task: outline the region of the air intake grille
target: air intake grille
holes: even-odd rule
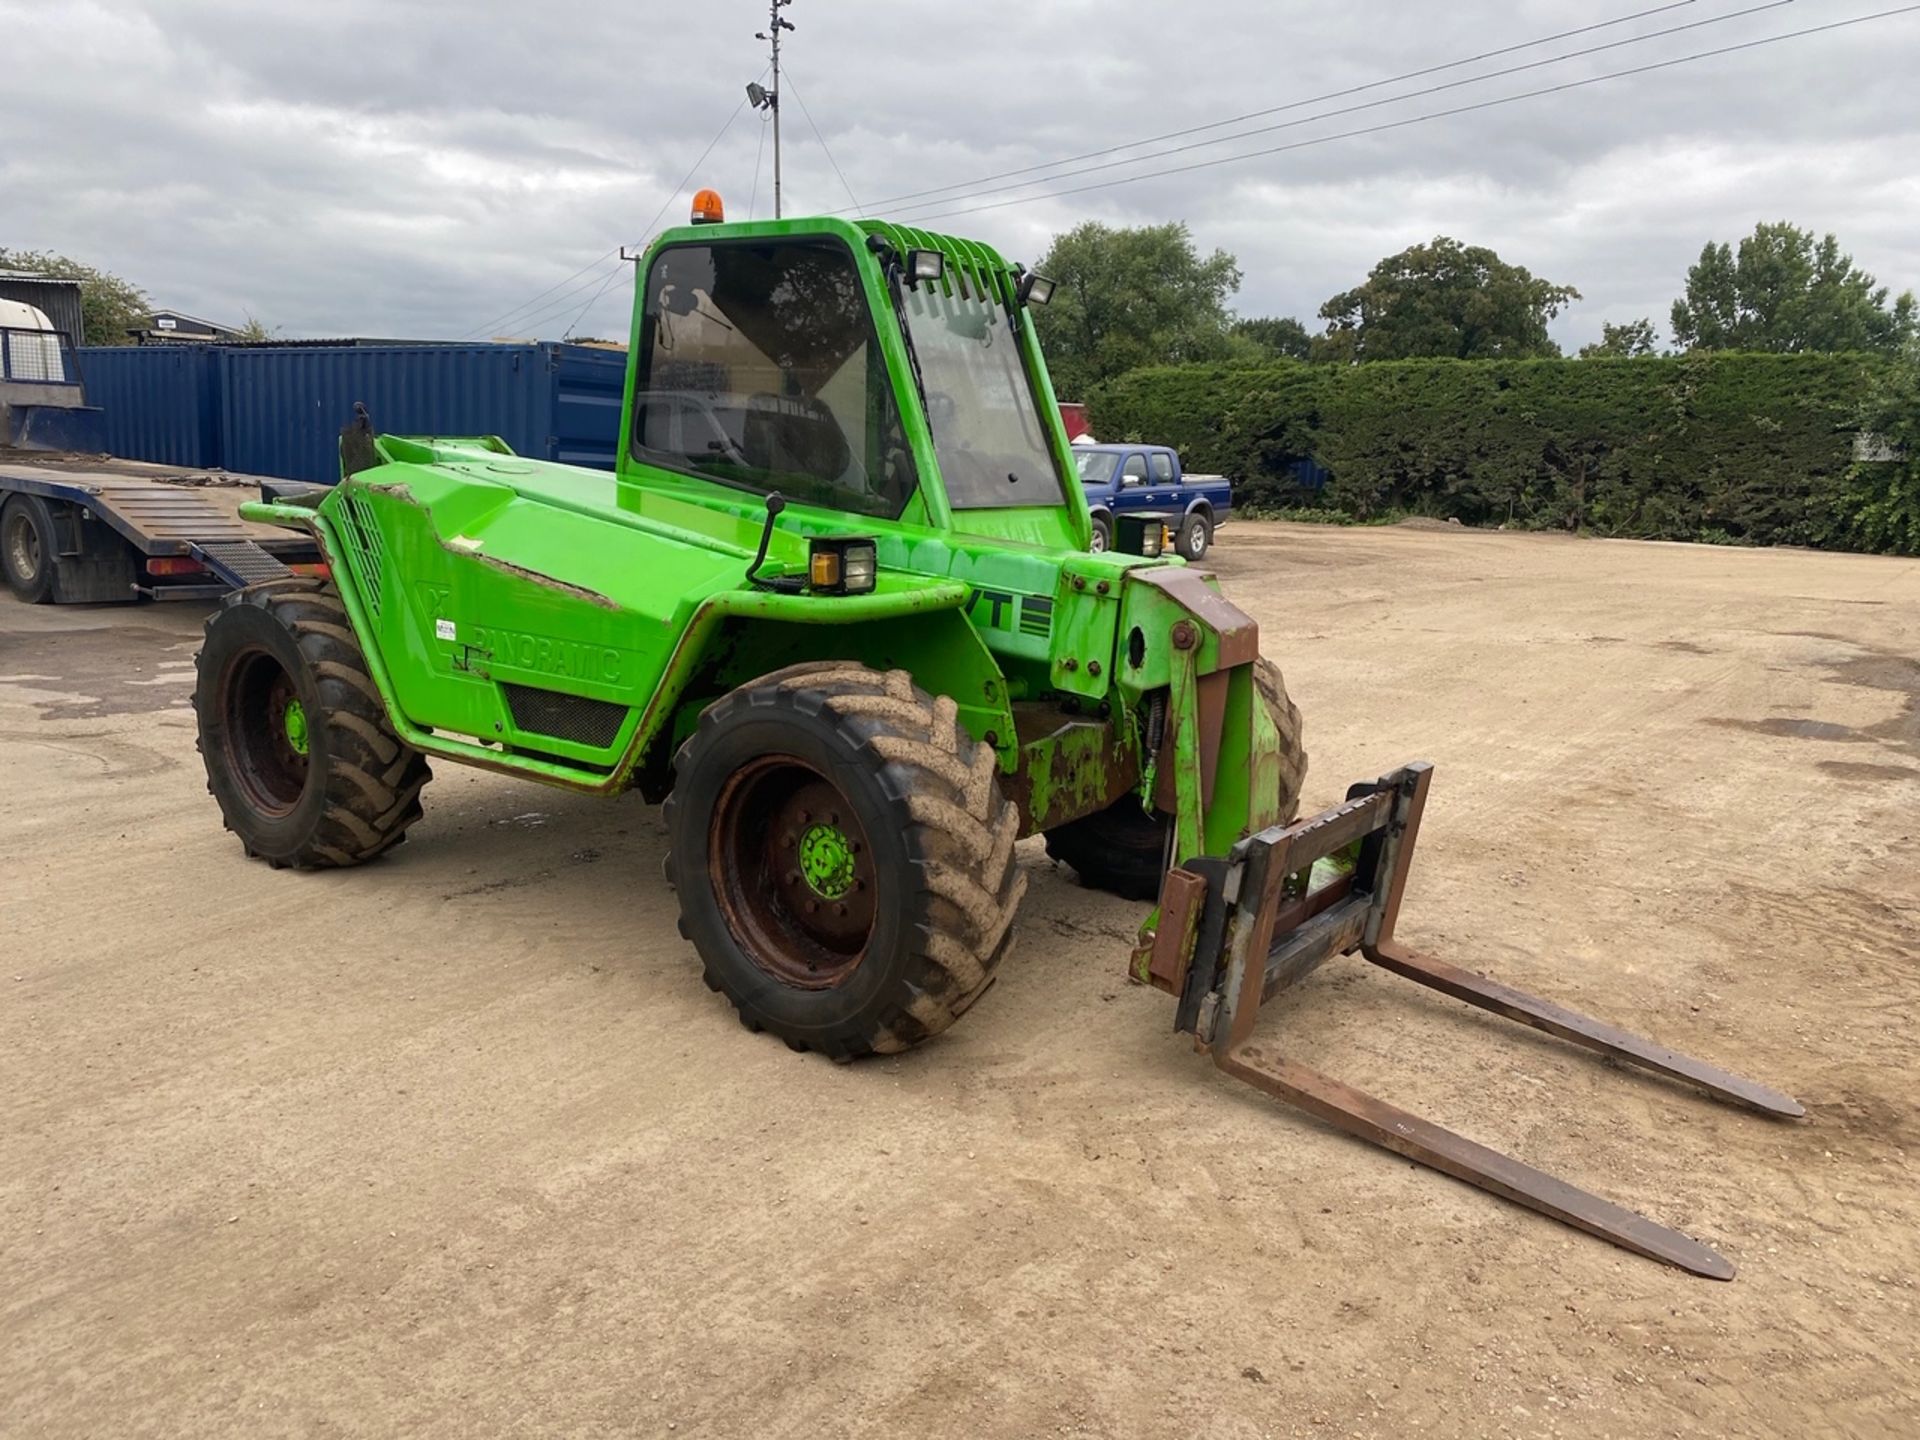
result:
[[[342,530],[350,551],[353,568],[361,580],[361,593],[375,620],[379,619],[381,609],[383,548],[380,533],[369,505],[357,489],[345,481]]]
[[[627,707],[612,703],[513,683],[502,684],[515,726],[524,732],[556,738],[595,748],[605,748],[613,743],[628,713]]]

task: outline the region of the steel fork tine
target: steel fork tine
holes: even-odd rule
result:
[[[1219,1068],[1351,1134],[1639,1254],[1708,1278],[1731,1280],[1735,1267],[1716,1251],[1684,1235],[1489,1148],[1267,1050],[1256,1041],[1243,1041],[1216,1058]]]
[[[1389,941],[1362,949],[1366,959],[1379,966],[1448,995],[1606,1055],[1690,1082],[1717,1096],[1769,1114],[1786,1117],[1803,1117],[1805,1109],[1792,1097],[1593,1018]]]

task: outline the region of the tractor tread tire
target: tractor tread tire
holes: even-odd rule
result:
[[[346,867],[370,861],[404,840],[407,829],[422,817],[421,794],[432,773],[425,755],[403,742],[394,730],[341,601],[324,580],[295,577],[235,591],[207,621],[205,642],[196,658],[197,747],[208,770],[208,788],[220,805],[227,828],[239,835],[247,854],[278,868],[317,869]],[[277,651],[309,713],[310,739],[308,789],[284,823],[261,817],[227,767],[221,668],[253,650],[273,646],[276,632],[285,642]]]
[[[1132,900],[1157,901],[1165,875],[1167,835],[1173,817],[1146,813],[1137,797],[1129,794],[1105,809],[1044,832],[1048,857],[1073,869],[1083,885]],[[1308,763],[1303,743],[1301,713],[1288,694],[1279,668],[1263,657],[1254,662],[1254,684],[1280,736],[1280,818],[1287,823],[1297,816]]]
[[[702,956],[705,984],[729,998],[747,1029],[774,1034],[795,1049],[815,1051],[843,1061],[874,1053],[898,1053],[945,1030],[985,991],[1013,945],[1014,919],[1028,883],[1014,856],[1020,814],[1000,789],[995,753],[960,727],[954,702],[919,689],[905,670],[879,671],[849,660],[795,664],[739,687],[709,706],[675,758],[675,787],[664,807],[669,839],[666,872],[680,899],[681,929]],[[866,1000],[843,1002],[850,1013],[796,1015],[788,1006],[796,995],[839,995],[839,991],[799,992],[771,980],[742,950],[722,917],[708,872],[709,815],[698,803],[732,768],[714,749],[739,726],[784,715],[824,720],[849,763],[863,767],[876,779],[880,811],[862,821],[876,854],[890,851],[898,873],[912,877],[899,904],[901,944],[892,955],[870,954],[860,965],[883,968]]]

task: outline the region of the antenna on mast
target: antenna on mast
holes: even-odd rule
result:
[[[780,88],[780,47],[782,30],[793,31],[796,27],[781,16],[780,11],[792,4],[794,0],[770,0],[770,21],[768,30],[756,33],[755,38],[771,43],[771,87],[763,87],[756,82],[750,82],[746,87],[749,100],[753,108],[770,110],[773,127],[774,163],[774,213],[776,220],[782,216],[782,185],[780,115],[779,110]]]

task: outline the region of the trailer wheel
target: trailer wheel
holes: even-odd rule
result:
[[[961,730],[952,699],[930,697],[903,671],[880,672],[846,660],[793,666],[736,689],[710,707],[676,757],[674,790],[667,802],[667,876],[678,892],[682,932],[702,957],[707,985],[727,995],[747,1027],[838,1059],[901,1051],[946,1029],[986,989],[1011,945],[1014,917],[1026,883],[1014,861],[1018,811],[1001,793],[994,753]]]
[[[204,645],[196,658],[197,744],[227,828],[239,835],[247,854],[277,867],[328,868],[364,863],[394,846],[421,815],[420,792],[431,776],[426,758],[394,733],[342,603],[330,585],[318,580],[279,580],[237,591],[207,622]]]
[[[1146,814],[1137,796],[1128,795],[1103,810],[1044,832],[1047,855],[1073,869],[1083,885],[1135,900],[1157,900],[1168,865],[1168,843],[1174,817],[1163,813]],[[1307,767],[1300,712],[1287,693],[1281,673],[1272,662],[1263,658],[1254,662],[1254,685],[1280,736],[1279,814],[1288,822],[1297,816]]]
[[[34,495],[16,494],[9,497],[0,509],[0,567],[10,590],[24,603],[34,604],[46,602],[52,594],[56,549],[52,518],[43,500]]]

